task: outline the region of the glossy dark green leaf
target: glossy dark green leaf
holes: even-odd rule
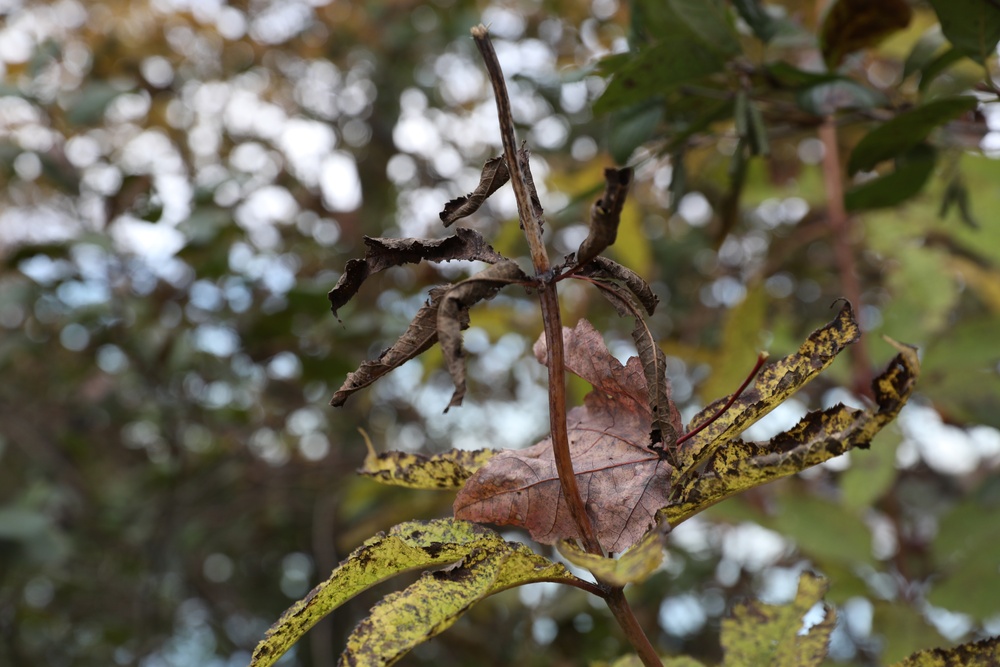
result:
[[[924,141],[933,130],[960,115],[976,108],[978,101],[972,96],[959,96],[936,100],[902,113],[872,130],[863,138],[853,150],[848,162],[848,170],[851,175],[862,170],[869,170],[881,162],[901,154],[911,148]]]
[[[746,22],[757,37],[765,43],[769,41],[777,34],[779,27],[774,18],[769,15],[760,0],[733,0],[733,5],[742,19]]]
[[[995,57],[995,49],[1000,37],[1000,4],[989,0],[931,0],[931,4],[938,16],[942,31],[955,48],[979,62],[985,62],[986,58]]]
[[[845,192],[845,205],[848,211],[856,211],[894,206],[903,202],[919,193],[932,173],[936,162],[936,151],[927,144],[919,144],[897,159],[896,169],[892,172],[875,178]]]
[[[617,54],[601,60],[600,71],[615,76],[593,109],[598,113],[604,113],[632,105],[667,93],[682,84],[693,82],[722,70],[727,58],[739,52],[739,43],[727,17],[724,5],[717,0],[706,2],[699,0],[638,0],[633,7],[633,30],[638,49],[630,54]]]
[[[632,57],[623,61],[619,59],[612,61],[614,77],[603,94],[594,105],[594,113],[603,113],[635,104],[665,93],[683,84],[692,82],[722,70],[726,61],[716,53],[705,48],[704,43],[685,30],[674,35],[669,35],[657,44],[644,48]]]
[[[957,49],[951,48],[942,53],[931,61],[921,72],[921,76],[919,88],[922,92],[941,74],[954,64],[964,59],[966,56]]]

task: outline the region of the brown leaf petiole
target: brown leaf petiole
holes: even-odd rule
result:
[[[690,439],[699,433],[722,416],[735,402],[746,389],[765,363],[769,356],[768,352],[761,352],[758,356],[757,360],[753,368],[736,392],[734,392],[724,406],[707,420],[696,428],[678,438],[675,444],[677,446]],[[651,444],[648,448],[658,453],[662,459],[670,455],[664,447],[657,447]]]

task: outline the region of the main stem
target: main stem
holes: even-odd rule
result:
[[[494,90],[505,156],[518,208],[519,217],[527,239],[536,275],[540,280],[540,301],[547,346],[547,365],[549,372],[549,405],[550,427],[556,465],[563,495],[588,552],[604,555],[579,491],[573,468],[566,426],[566,398],[562,328],[556,287],[551,278],[551,268],[542,236],[542,219],[539,211],[532,203],[531,191],[520,160],[516,146],[510,103],[501,68],[486,28],[481,25],[472,29],[472,34],[482,55]]]
[[[472,35],[481,53],[494,91],[504,152],[517,204],[519,217],[527,239],[536,276],[539,281],[539,293],[546,343],[549,384],[549,415],[554,457],[563,497],[576,524],[587,552],[603,556],[603,551],[580,493],[573,468],[567,429],[564,349],[558,297],[547,252],[542,237],[543,220],[540,209],[533,204],[533,193],[525,173],[529,168],[526,159],[523,165],[517,150],[510,103],[502,71],[486,27],[480,24],[472,29]],[[663,667],[658,655],[636,619],[621,587],[611,586],[599,581],[602,595],[645,667]]]

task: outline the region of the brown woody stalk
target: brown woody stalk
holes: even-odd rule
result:
[[[857,273],[851,234],[851,222],[844,205],[843,170],[840,159],[836,125],[833,117],[827,117],[820,126],[818,133],[824,149],[822,165],[829,223],[832,234],[835,259],[844,296],[860,311],[861,305],[861,288]],[[864,343],[851,347],[849,351],[852,364],[853,386],[854,392],[872,398],[871,387],[873,375],[871,362]]]
[[[517,204],[520,220],[528,242],[538,285],[546,342],[547,365],[549,377],[549,417],[554,456],[563,496],[580,533],[584,547],[590,553],[604,555],[579,490],[573,468],[567,429],[564,351],[558,296],[548,256],[542,237],[542,219],[540,210],[532,203],[534,193],[525,170],[530,168],[519,161],[509,98],[502,71],[486,26],[478,25],[471,32],[483,58],[494,92],[504,152]],[[622,588],[601,584],[601,593],[645,667],[660,667],[661,663],[654,648],[638,623],[624,595]]]

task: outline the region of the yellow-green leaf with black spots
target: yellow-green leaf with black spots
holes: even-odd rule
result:
[[[807,667],[819,665],[826,655],[830,635],[836,622],[835,610],[823,604],[824,617],[804,633],[800,632],[805,614],[821,601],[827,589],[827,582],[817,575],[807,571],[802,573],[795,599],[788,605],[769,605],[754,601],[736,605],[730,617],[722,621],[721,640],[724,653],[723,667],[750,667],[769,664],[773,667]]]
[[[436,490],[452,490],[461,488],[469,477],[498,452],[486,449],[474,450],[462,450],[454,449],[430,456],[414,453],[395,451],[376,453],[367,435],[362,432],[368,451],[361,468],[357,472],[361,475],[385,484],[414,488]]]
[[[616,586],[622,586],[643,581],[655,572],[663,561],[666,535],[670,528],[665,524],[658,524],[636,544],[618,558],[608,558],[595,554],[587,553],[575,542],[564,540],[556,544],[558,550],[570,563],[589,570],[601,581]]]
[[[270,629],[254,651],[250,667],[270,667],[307,631],[329,613],[359,593],[393,576],[409,570],[458,561],[477,549],[489,547],[498,548],[506,544],[498,534],[484,527],[468,522],[451,519],[412,521],[394,526],[388,534],[382,533],[368,540],[339,564],[328,579],[317,586],[303,599],[292,605]]]

